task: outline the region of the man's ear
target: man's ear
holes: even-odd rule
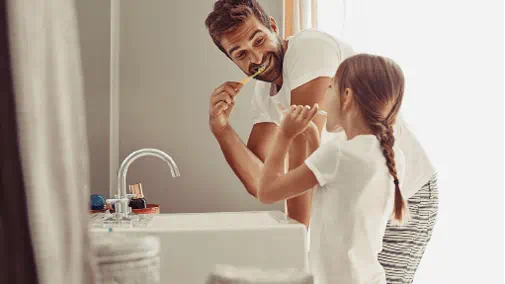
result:
[[[270,26],[271,26],[273,31],[274,31],[278,36],[280,31],[278,26],[274,18],[270,16],[269,19]]]

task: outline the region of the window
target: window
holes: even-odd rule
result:
[[[434,233],[417,273],[415,283],[496,283],[498,275],[502,276],[503,256],[499,256],[503,248],[503,159],[503,64],[503,1],[490,2],[466,1],[428,1],[318,0],[318,17],[319,29],[351,44],[355,51],[382,55],[392,58],[402,67],[406,78],[406,90],[402,113],[429,154],[439,173],[440,209]],[[491,230],[487,234],[481,230]],[[495,257],[489,254],[496,251]]]

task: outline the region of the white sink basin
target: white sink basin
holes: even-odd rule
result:
[[[243,228],[259,226],[272,226],[282,224],[297,223],[290,220],[288,220],[285,215],[280,212],[243,212],[241,213],[221,213],[199,214],[164,214],[157,216],[155,216],[148,226],[151,228],[181,229],[188,228],[205,228],[220,227]]]
[[[291,268],[308,271],[306,231],[305,226],[289,218],[280,211],[257,211],[255,212],[194,213],[188,214],[165,214],[153,215],[153,219],[141,226],[130,226],[130,228],[105,224],[96,225],[90,229],[93,234],[101,234],[122,233],[141,235],[153,235],[160,238],[161,246],[160,258],[161,266],[161,283],[190,283],[200,284],[204,283],[209,273],[214,270],[216,264],[224,264],[245,267],[254,267],[268,269],[280,269]],[[112,232],[108,231],[113,226]]]

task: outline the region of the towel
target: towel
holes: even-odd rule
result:
[[[313,276],[310,274],[299,270],[291,269],[278,269],[276,270],[272,269],[268,270],[251,267],[235,267],[227,265],[217,265],[214,271],[207,278],[206,284],[289,284],[313,284]]]
[[[129,284],[152,283],[160,283],[160,261],[159,256],[160,244],[159,239],[153,236],[148,236],[134,237],[130,235],[121,233],[108,233],[104,239],[103,235],[95,240],[95,248],[97,259],[98,272],[96,277],[100,283],[114,283]]]

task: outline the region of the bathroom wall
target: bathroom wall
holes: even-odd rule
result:
[[[250,196],[228,166],[208,126],[208,111],[210,94],[217,86],[226,81],[240,81],[245,75],[215,47],[206,30],[204,20],[212,8],[214,1],[148,1],[122,0],[120,12],[120,107],[119,156],[121,161],[131,152],[140,148],[152,147],[167,152],[179,166],[181,178],[173,179],[167,166],[160,160],[149,157],[140,159],[130,167],[127,180],[129,184],[142,182],[147,202],[161,204],[161,211],[165,213],[180,212],[202,212],[283,209],[283,204],[263,205]],[[249,104],[254,84],[249,84],[241,91],[230,122],[245,143],[252,127]],[[282,26],[283,0],[264,0],[260,2],[268,13]]]
[[[110,51],[110,2],[101,0],[88,0],[84,1],[75,1],[76,8],[77,12],[84,83],[84,90],[86,106],[86,118],[90,159],[90,175],[91,181],[89,186],[92,193],[97,193],[108,195],[109,175],[109,106],[110,108],[109,84],[110,78],[109,73]]]

